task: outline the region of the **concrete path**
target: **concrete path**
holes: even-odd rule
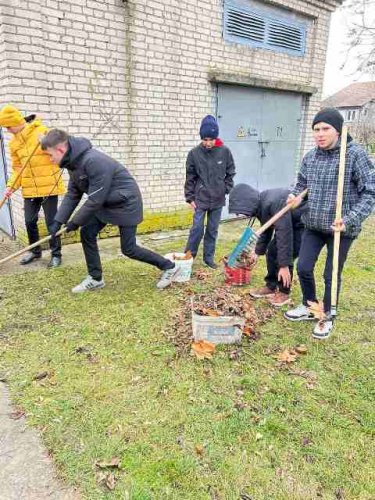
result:
[[[12,410],[5,384],[0,383],[0,500],[79,500],[79,496],[76,492],[63,486],[57,479],[52,462],[42,444],[37,432],[26,427],[24,416],[18,419],[12,418]]]
[[[19,262],[22,256],[16,258],[4,264],[0,265],[0,275],[6,275],[40,270],[45,269],[50,259],[50,252],[47,250],[43,252],[43,258],[25,266],[20,265]],[[175,239],[186,239],[188,234],[188,230],[176,230],[174,231],[151,233],[137,237],[137,241],[141,245],[157,251],[159,245]],[[116,258],[122,255],[120,248],[120,242],[118,236],[113,238],[99,239],[98,242],[102,261]],[[84,264],[84,258],[81,243],[63,245],[63,266],[71,265],[79,262]],[[0,259],[4,258],[18,251],[21,247],[18,242],[12,241],[0,231]],[[183,248],[176,248],[176,251],[183,251]]]

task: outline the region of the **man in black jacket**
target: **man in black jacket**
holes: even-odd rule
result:
[[[307,206],[305,201],[298,209],[288,212],[258,238],[253,255],[254,261],[261,255],[266,255],[267,269],[267,274],[265,278],[266,286],[250,291],[250,295],[255,298],[268,298],[271,304],[276,307],[280,307],[291,302],[289,297],[293,273],[293,262],[298,256],[301,243],[301,238],[304,228],[301,217]],[[237,184],[230,193],[229,202],[229,213],[243,214],[249,217],[256,217],[263,226],[271,217],[284,207],[290,191],[285,188],[279,188],[266,190],[260,193],[249,185],[243,184]]]
[[[235,174],[234,160],[230,151],[218,137],[219,131],[217,122],[213,116],[209,115],[202,120],[200,131],[201,143],[189,152],[187,159],[186,166],[185,199],[190,205],[194,212],[193,225],[191,229],[185,251],[190,251],[195,258],[201,241],[204,236],[203,260],[205,264],[214,269],[218,268],[214,261],[216,241],[222,208],[225,204],[225,197],[230,191],[233,186],[233,178]],[[206,214],[207,218],[206,228],[204,228]]]
[[[81,240],[89,274],[81,283],[72,289],[73,294],[101,288],[105,286],[102,276],[102,269],[97,242],[97,234],[108,224],[118,225],[120,232],[122,253],[128,257],[137,260],[153,265],[164,271],[163,275],[157,284],[158,288],[164,288],[170,284],[180,271],[174,263],[151,251],[140,247],[136,243],[136,235],[137,225],[143,220],[143,211],[142,196],[135,180],[124,166],[103,153],[93,148],[89,140],[70,136],[62,130],[52,129],[41,141],[42,149],[49,154],[53,162],[68,170],[70,178],[68,186],[68,191],[55,217],[55,221],[50,229],[50,234],[54,235],[61,228],[62,224],[66,224],[67,232],[73,231],[81,227]],[[88,198],[71,220],[67,222],[80,201],[85,192]]]

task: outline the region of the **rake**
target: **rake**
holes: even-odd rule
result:
[[[236,268],[240,263],[240,259],[243,254],[249,254],[254,247],[260,235],[268,229],[276,222],[285,214],[292,209],[292,204],[287,204],[278,212],[272,217],[262,226],[255,232],[250,226],[246,227],[239,241],[235,247],[232,251],[228,258],[227,267]],[[303,199],[307,193],[307,188],[300,195]]]
[[[0,265],[4,264],[9,261],[21,255],[26,252],[31,250],[36,247],[50,240],[53,236],[49,235],[26,247],[0,260]],[[65,227],[56,232],[55,236],[59,236],[66,232],[67,228]]]

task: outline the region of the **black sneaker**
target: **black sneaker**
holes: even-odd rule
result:
[[[204,261],[204,264],[208,267],[212,269],[218,269],[218,265],[215,262],[211,261]]]

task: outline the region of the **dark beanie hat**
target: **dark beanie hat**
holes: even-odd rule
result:
[[[340,112],[335,108],[324,108],[318,112],[314,118],[312,125],[312,129],[317,123],[324,122],[334,127],[341,135],[344,119]]]
[[[218,138],[219,132],[219,128],[216,119],[211,115],[206,115],[208,116],[204,117],[201,123],[200,130],[200,135],[201,139],[208,138],[214,139]]]

